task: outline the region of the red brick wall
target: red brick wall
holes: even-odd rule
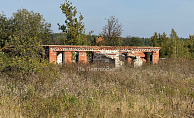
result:
[[[159,60],[159,51],[154,51],[153,54],[153,64],[158,64]]]
[[[79,52],[79,62],[83,63],[87,63],[87,56],[86,52]]]
[[[136,56],[145,57],[145,54],[143,52],[137,51],[139,52],[135,52],[134,55]]]
[[[57,60],[57,52],[53,51],[52,48],[49,48],[49,63],[53,63],[56,64]]]
[[[128,64],[131,64],[132,60],[132,58],[128,57]]]
[[[64,62],[67,63],[71,63],[71,56],[72,58],[71,52],[64,52]]]

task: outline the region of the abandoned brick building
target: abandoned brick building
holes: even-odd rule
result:
[[[96,58],[94,57],[97,53],[98,54],[102,55],[110,59],[114,60],[115,64],[115,67],[121,66],[123,62],[119,59],[119,56],[125,56],[125,59],[129,62],[127,63],[131,64],[132,60],[136,58],[140,58],[142,61],[143,62],[148,62],[148,61],[154,64],[157,64],[159,61],[159,53],[160,47],[140,47],[120,46],[81,46],[63,45],[44,45],[45,53],[45,55],[48,59],[50,64],[51,63],[59,63],[57,64],[66,63],[71,63],[72,61],[72,52],[76,52],[77,54],[76,58],[77,62],[86,63],[88,63],[88,60],[87,53],[91,53],[90,61],[92,61]]]

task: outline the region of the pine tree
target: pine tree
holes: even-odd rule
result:
[[[161,38],[160,45],[161,48],[160,53],[160,57],[167,57],[168,53],[168,43],[169,39],[165,33],[162,34],[160,40]]]
[[[189,52],[190,52],[191,57],[194,58],[194,35],[190,35],[186,42],[185,46],[187,47]]]
[[[158,35],[156,31],[154,34],[155,35],[151,37],[150,41],[150,45],[155,47],[159,46],[158,41]]]
[[[168,42],[169,38],[167,37],[165,33],[164,33],[161,35],[160,33],[158,34],[155,32],[154,36],[151,37],[150,44],[155,47],[161,47],[160,53],[160,57],[166,57],[168,54]]]
[[[169,54],[169,57],[176,58],[189,58],[190,54],[189,56],[189,52],[186,46],[185,47],[185,43],[184,41],[179,39],[179,38],[173,28],[170,35],[170,42],[169,49],[171,50],[168,50],[172,53]]]

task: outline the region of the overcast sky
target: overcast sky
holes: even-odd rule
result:
[[[124,37],[128,36],[149,37],[153,36],[154,32],[162,33],[166,32],[169,37],[172,28],[174,28],[177,33],[179,37],[189,37],[189,34],[194,34],[194,0],[70,0],[77,9],[78,12],[81,12],[84,17],[85,28],[87,33],[92,30],[97,35],[102,32],[102,27],[108,22],[104,19],[114,15],[117,19],[118,18],[123,27],[123,31],[122,36]],[[60,4],[63,4],[65,0],[0,0],[0,12],[4,11],[7,17],[11,17],[13,12],[17,12],[17,9],[26,8],[26,9],[41,13],[47,22],[51,23],[53,32],[61,32],[58,29],[57,23],[64,24],[65,16],[60,9]]]

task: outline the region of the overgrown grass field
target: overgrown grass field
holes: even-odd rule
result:
[[[73,118],[71,117],[80,118],[101,117],[108,118],[112,117],[115,118],[131,118],[129,117],[138,118],[178,118],[190,118],[194,117],[194,60],[178,59],[169,59],[165,60],[161,60],[158,65],[153,65],[145,64],[140,68],[134,68],[130,66],[124,66],[114,71],[81,71],[77,68],[92,68],[99,65],[84,65],[74,64],[58,66],[46,67],[42,68],[39,73],[32,73],[25,77],[16,76],[10,77],[5,73],[1,73],[0,80],[0,117],[5,118],[19,117],[24,118],[28,117],[31,118]]]

